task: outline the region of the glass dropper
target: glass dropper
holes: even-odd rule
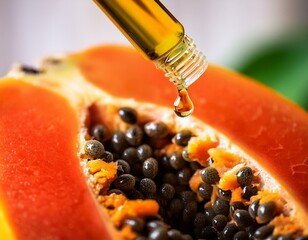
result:
[[[165,71],[165,75],[176,87],[178,92],[178,96],[174,103],[174,109],[177,115],[182,117],[190,115],[193,110],[193,104],[189,97],[187,90],[189,86],[199,78],[206,69],[208,64],[204,55],[198,51],[192,39],[185,34],[183,26],[168,10],[162,3],[157,0],[93,0],[134,46],[142,53],[145,58],[153,61],[156,67]]]

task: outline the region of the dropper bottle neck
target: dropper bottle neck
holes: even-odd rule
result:
[[[205,71],[208,65],[206,58],[202,53],[198,51],[195,44],[193,40],[186,35],[184,35],[183,39],[173,48],[167,53],[158,59],[154,61],[156,67],[165,71],[165,75],[170,81],[174,83],[178,90],[186,89],[202,75]]]

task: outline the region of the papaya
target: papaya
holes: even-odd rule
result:
[[[45,58],[37,69],[16,65],[0,83],[0,239],[268,239],[307,239],[308,203],[308,114],[296,105],[255,81],[232,71],[210,65],[206,72],[188,89],[196,108],[192,117],[178,118],[170,107],[177,92],[159,70],[155,70],[151,62],[146,61],[132,48],[117,46],[100,46],[77,53]]]

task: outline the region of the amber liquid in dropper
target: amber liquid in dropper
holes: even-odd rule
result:
[[[135,47],[149,60],[153,60],[156,66],[166,72],[166,76],[177,86],[178,92],[178,96],[174,105],[175,113],[181,117],[185,117],[191,114],[193,110],[193,105],[188,95],[187,89],[189,85],[197,79],[206,68],[207,64],[203,55],[197,51],[193,42],[189,37],[185,35],[183,25],[157,0],[93,0],[105,13]]]
[[[182,39],[184,35],[184,29],[180,22],[158,1],[150,0],[93,0],[119,29],[125,36],[143,55],[146,59],[155,60],[161,57],[178,44]]]

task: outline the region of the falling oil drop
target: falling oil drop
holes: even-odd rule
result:
[[[193,112],[194,108],[193,103],[188,94],[188,93],[187,89],[180,89],[178,92],[178,96],[175,101],[174,104],[174,110],[177,115],[181,117],[186,117],[190,115]]]

